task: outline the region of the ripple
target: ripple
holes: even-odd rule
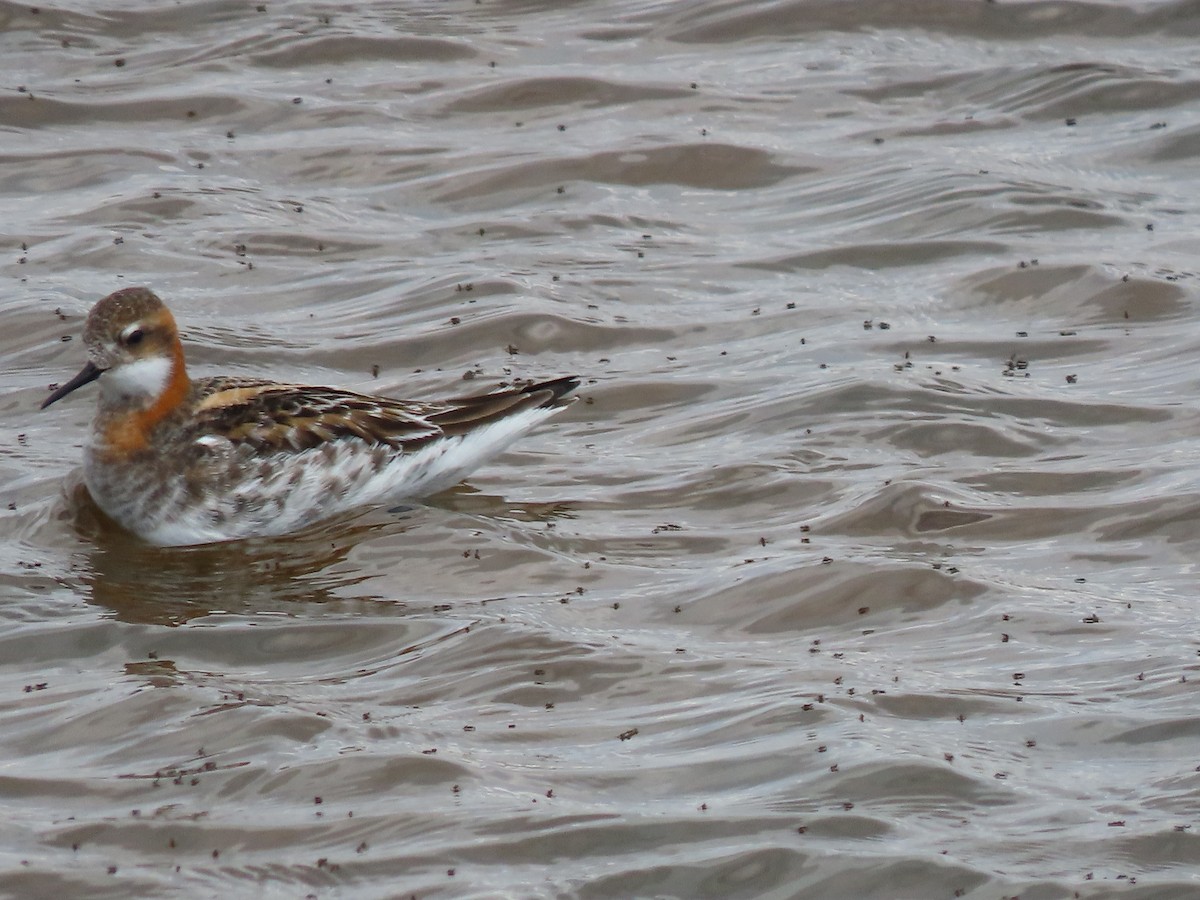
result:
[[[205,1],[106,10],[0,2],[13,81],[0,94],[0,193],[8,213],[1,433],[0,795],[8,812],[0,879],[23,896],[402,893],[435,896],[1084,896],[1187,893],[1196,773],[1190,755],[1197,527],[1194,288],[1195,12],[1190,2],[832,3],[625,0],[596,6],[528,1],[323,7]],[[423,398],[578,371],[582,400],[450,492],[404,508],[368,510],[286,538],[168,552],[122,537],[85,496],[77,468],[95,393],[39,413],[46,386],[80,365],[82,316],[94,298],[129,283],[149,283],[174,305],[195,373],[236,372]]]

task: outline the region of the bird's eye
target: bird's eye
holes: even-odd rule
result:
[[[128,346],[135,346],[143,340],[144,336],[144,332],[140,329],[135,329],[125,336],[125,344]]]

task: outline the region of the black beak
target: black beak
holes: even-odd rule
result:
[[[99,368],[89,361],[75,377],[52,392],[48,398],[42,403],[40,408],[43,409],[77,389],[99,378],[104,370]]]

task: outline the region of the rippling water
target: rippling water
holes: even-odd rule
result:
[[[1197,359],[1196,235],[1200,227],[1200,7],[1191,2],[519,2],[16,3],[0,0],[0,209],[4,210],[0,598],[0,894],[18,896],[1169,898],[1200,895],[1200,778],[1196,759]],[[289,539],[174,550],[148,548],[100,520],[77,472],[92,396],[37,412],[47,385],[77,371],[82,320],[94,299],[128,284],[151,284],[176,310],[194,372],[256,374],[422,398],[578,371],[586,398],[461,486],[422,505],[341,519]]]

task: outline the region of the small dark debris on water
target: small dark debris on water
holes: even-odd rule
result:
[[[1025,371],[1025,377],[1028,377],[1028,360],[1017,358],[1015,354],[1010,357],[1002,374],[1007,377],[1015,377],[1017,372],[1021,371]]]
[[[1149,127],[1150,130],[1155,130],[1165,128],[1167,127],[1167,122],[1163,121],[1152,123]]]
[[[1145,227],[1146,231],[1153,231],[1154,229],[1154,224],[1152,223],[1147,223]]]
[[[1077,123],[1077,119],[1070,117],[1065,120],[1065,124],[1070,127],[1074,127]]]
[[[1073,384],[1077,383],[1077,376],[1074,374],[1070,374],[1066,376],[1066,383]]]

